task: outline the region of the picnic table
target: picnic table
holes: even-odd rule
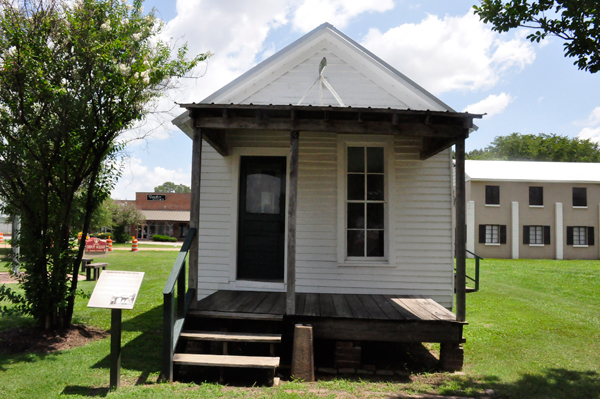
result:
[[[85,268],[86,274],[86,281],[97,281],[99,277],[100,273],[100,269],[105,270],[109,263],[101,263],[103,262],[96,263],[92,263],[93,258],[82,258],[82,266],[84,270]],[[92,270],[93,272],[93,279],[92,276]]]

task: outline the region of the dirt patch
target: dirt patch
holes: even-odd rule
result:
[[[6,272],[0,272],[0,284],[5,284],[16,283],[18,282],[17,278],[10,275],[10,273]]]
[[[73,325],[71,328],[59,330],[50,331],[37,327],[17,328],[0,331],[0,352],[15,354],[32,352],[39,353],[48,353],[83,346],[93,341],[105,338],[110,335],[107,331],[82,325]]]

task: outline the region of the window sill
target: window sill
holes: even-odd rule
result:
[[[499,243],[485,243],[486,246],[498,246],[501,244]]]
[[[365,267],[374,268],[372,267],[379,268],[394,268],[397,266],[390,264],[388,260],[376,261],[368,261],[350,260],[343,263],[338,263],[338,267]]]
[[[588,209],[588,207],[586,206],[573,206],[573,209]]]
[[[573,245],[574,248],[586,248],[589,246],[587,245]]]
[[[541,247],[545,246],[545,244],[529,244],[530,247]]]
[[[529,208],[544,208],[544,205],[529,205]]]
[[[486,207],[500,207],[500,204],[485,204]]]

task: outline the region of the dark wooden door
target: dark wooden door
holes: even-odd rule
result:
[[[285,223],[286,157],[268,157],[248,156],[241,157],[240,176],[238,238],[237,271],[237,279],[244,280],[273,281],[283,281],[284,273]]]

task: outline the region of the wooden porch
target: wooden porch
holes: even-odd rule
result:
[[[198,302],[197,308],[189,312],[190,316],[237,319],[284,321],[295,323],[307,323],[312,325],[315,338],[322,338],[344,340],[362,340],[396,342],[434,342],[456,344],[462,342],[462,328],[465,323],[456,321],[456,316],[433,300],[420,296],[394,296],[384,295],[296,293],[294,316],[285,316],[286,304],[286,293],[280,292],[232,291],[220,290]]]

